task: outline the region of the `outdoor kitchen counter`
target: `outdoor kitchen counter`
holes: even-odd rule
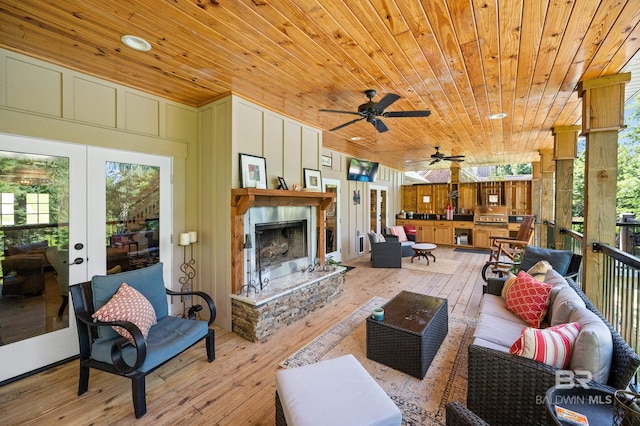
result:
[[[435,215],[420,215],[431,219],[396,219],[396,225],[411,225],[415,226],[417,231],[416,238],[417,242],[433,243],[438,245],[468,247],[471,248],[488,248],[489,235],[509,236],[511,233],[516,234],[521,223],[515,221],[518,216],[509,216],[510,219],[506,227],[493,229],[486,226],[474,224],[473,215],[454,215],[454,220],[435,220]],[[463,242],[456,245],[456,241]]]

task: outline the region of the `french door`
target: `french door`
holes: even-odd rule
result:
[[[325,256],[332,259],[337,262],[341,262],[341,256],[340,243],[341,239],[340,230],[340,181],[338,180],[325,178],[323,181],[323,191],[326,192],[334,193],[335,197],[332,203],[327,207],[325,215],[325,242],[326,246],[325,251]]]
[[[105,274],[109,268],[114,272],[142,267],[151,262],[164,261],[165,282],[170,283],[171,259],[171,158],[161,157],[45,140],[0,134],[0,246],[5,250],[2,254],[2,290],[0,296],[0,376],[0,383],[78,354],[77,332],[71,300],[66,307],[63,302],[67,287],[90,279],[94,275]],[[115,234],[129,239],[130,243],[118,245],[111,237]],[[118,268],[108,267],[118,262]]]
[[[388,224],[387,199],[387,189],[386,187],[370,185],[370,223],[371,229],[378,233],[383,233]]]

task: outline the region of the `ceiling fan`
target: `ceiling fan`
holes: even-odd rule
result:
[[[455,162],[463,162],[465,156],[461,155],[452,156],[448,156],[444,154],[439,151],[440,146],[435,146],[436,152],[430,156],[433,160],[428,164],[431,165],[438,162],[439,162],[443,160]]]
[[[391,118],[400,117],[426,117],[431,114],[431,110],[402,111],[388,112],[383,111],[401,97],[399,95],[390,93],[385,95],[380,101],[375,102],[371,99],[378,93],[374,90],[370,89],[363,92],[369,99],[369,101],[358,106],[358,112],[326,109],[320,109],[321,112],[327,112],[358,115],[360,117],[340,125],[329,130],[334,131],[355,123],[365,119],[375,127],[377,131],[381,133],[390,130],[379,117]]]

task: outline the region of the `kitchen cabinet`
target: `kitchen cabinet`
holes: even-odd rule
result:
[[[437,245],[453,245],[453,223],[449,221],[434,221],[433,231],[434,229],[433,243]]]
[[[416,231],[416,242],[425,242],[432,243],[434,240],[434,229],[432,225],[425,223],[416,226],[417,233]]]
[[[417,197],[417,185],[403,185],[401,193],[402,193],[402,209],[406,212],[418,212]]]
[[[473,232],[474,244],[475,247],[484,248],[490,248],[490,236],[503,237],[509,237],[509,232],[508,228],[475,227]]]
[[[453,222],[454,244],[464,246],[474,246],[473,230],[474,226],[472,222],[458,222]],[[459,238],[456,241],[456,235]]]

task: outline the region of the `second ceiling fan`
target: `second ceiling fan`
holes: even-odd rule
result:
[[[389,130],[380,117],[390,118],[401,117],[426,117],[432,114],[430,110],[401,111],[387,112],[383,111],[401,97],[399,95],[390,93],[385,95],[380,101],[375,102],[371,99],[378,93],[374,90],[370,89],[363,92],[370,100],[366,103],[359,105],[357,112],[353,111],[349,111],[326,109],[321,109],[318,111],[325,112],[358,115],[358,118],[342,124],[329,130],[334,131],[355,123],[365,119],[375,127],[377,131],[381,133]]]
[[[439,162],[443,160],[455,162],[463,162],[465,157],[464,155],[460,155],[450,156],[444,154],[439,151],[440,148],[441,147],[437,146],[435,147],[436,151],[435,153],[431,155],[432,161],[428,164],[431,165],[438,162]]]

